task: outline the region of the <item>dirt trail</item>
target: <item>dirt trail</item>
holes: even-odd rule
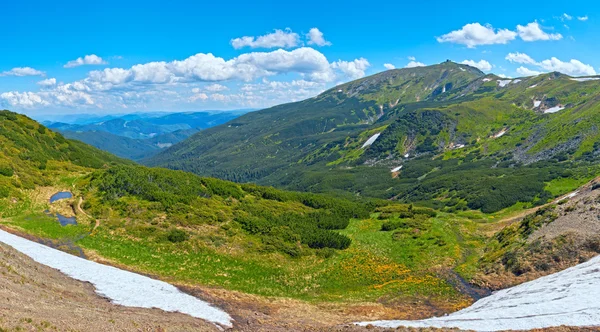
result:
[[[83,201],[83,197],[79,197],[78,203],[77,204],[77,208],[78,212],[79,212],[87,217],[88,219],[93,220],[94,220],[95,224],[91,232],[90,231],[90,235],[93,234],[100,225],[100,221],[98,219],[94,219],[83,210],[82,205]]]
[[[550,202],[543,205],[521,211],[516,214],[510,215],[498,221],[494,222],[495,227],[491,230],[492,234],[491,235],[495,234],[499,230],[516,222],[523,220],[526,216],[534,213],[541,209],[551,205],[556,204],[562,200],[566,198],[574,198],[582,192],[592,187],[595,182],[600,182],[600,177],[597,177],[577,189],[569,194],[563,195]]]

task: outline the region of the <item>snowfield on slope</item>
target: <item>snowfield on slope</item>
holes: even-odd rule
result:
[[[557,273],[510,288],[499,291],[488,297],[482,299],[467,308],[443,317],[438,317],[417,321],[381,321],[356,323],[362,326],[371,325],[388,328],[405,327],[419,327],[456,328],[468,330],[488,331],[509,330],[525,330],[561,326],[600,326],[600,269],[600,255],[589,261]]]
[[[113,267],[97,263],[39,244],[0,230],[0,241],[28,256],[38,263],[54,268],[71,277],[78,280],[92,283],[99,295],[106,297],[116,304],[130,307],[157,308],[165,311],[182,313],[227,327],[232,327],[232,318],[225,312],[199,299],[179,291],[176,287],[167,283]]]
[[[382,133],[377,133],[373,135],[360,147],[363,148],[363,149],[373,144],[378,138],[381,134]]]

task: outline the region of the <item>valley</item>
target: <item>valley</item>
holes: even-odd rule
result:
[[[143,276],[204,301],[231,318],[234,330],[300,329],[361,330],[352,323],[382,320],[413,320],[449,314],[495,297],[490,292],[537,281],[539,277],[560,278],[561,271],[592,259],[600,252],[597,235],[598,174],[594,119],[594,80],[580,82],[556,73],[506,82],[468,66],[447,62],[430,67],[389,71],[342,85],[306,101],[249,113],[219,126],[208,128],[142,162],[167,168],[143,166],[66,137],[22,115],[3,110],[0,114],[0,228],[63,252],[87,259],[76,264],[100,263]],[[181,326],[181,330],[213,329],[210,316],[191,315],[205,320],[190,320],[188,315],[162,313],[149,320],[142,309],[151,298],[133,302],[133,295],[121,301],[111,297],[99,280],[70,266],[57,266],[64,258],[44,260],[15,246],[49,252],[3,232],[1,241],[43,263],[96,286],[96,291],[127,307],[88,310],[134,311],[136,324]],[[42,306],[34,325],[60,326]],[[30,326],[33,320],[1,320],[0,327]],[[98,300],[88,286],[81,298],[85,306]],[[186,312],[163,302],[147,306]],[[568,106],[552,114],[544,111],[559,104]],[[128,330],[130,322],[118,321],[119,329]],[[20,256],[4,245],[8,257]],[[526,328],[557,326],[533,323]],[[529,106],[532,97],[544,100]],[[560,122],[560,133],[550,128]],[[12,259],[6,266],[21,264]],[[101,268],[92,264],[84,270]]]
[[[70,119],[63,119],[59,116],[53,117],[61,121],[44,121],[48,128],[59,131],[68,138],[78,140],[100,149],[105,150],[119,157],[134,160],[140,160],[148,158],[162,150],[187,138],[199,131],[231,120],[249,111],[250,110],[234,110],[225,112],[209,112],[165,113],[149,113],[133,114],[99,117],[74,117]]]

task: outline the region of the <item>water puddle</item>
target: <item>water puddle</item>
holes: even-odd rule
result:
[[[49,201],[51,202],[49,203],[53,203],[59,200],[64,199],[69,199],[73,197],[72,193],[67,191],[63,191],[65,192],[58,192],[51,196]]]

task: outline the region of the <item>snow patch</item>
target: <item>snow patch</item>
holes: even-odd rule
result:
[[[527,88],[529,89],[537,87],[537,84],[535,84],[529,87]]]
[[[361,326],[371,325],[384,328],[411,327],[424,328],[428,327],[447,328],[457,328],[465,330],[491,331],[508,330],[526,330],[562,326],[596,326],[600,325],[600,268],[600,255],[589,261],[557,273],[510,288],[499,291],[488,297],[482,299],[465,309],[443,317],[436,317],[418,321],[380,321],[355,323]]]
[[[338,93],[340,93],[344,91],[340,89],[339,91],[338,89]]]
[[[579,82],[584,82],[588,81],[599,80],[600,78],[600,77],[585,77],[583,78],[571,78],[571,80]]]
[[[372,136],[363,144],[361,148],[365,148],[371,145],[377,140],[381,133],[377,133]]]
[[[557,106],[544,110],[544,113],[555,113],[560,111],[566,108],[562,106]]]
[[[503,129],[503,130],[493,136],[495,138],[499,138],[506,134],[507,130],[508,129]]]
[[[396,172],[400,171],[403,167],[403,165],[399,166],[391,170],[391,172]]]
[[[516,84],[521,82],[523,80],[519,79],[515,79],[515,80],[510,83],[512,84]]]
[[[497,81],[499,86],[500,87],[504,87],[511,83],[513,81],[511,80],[499,80]]]
[[[534,108],[536,108],[540,106],[542,101],[534,100]]]
[[[404,156],[404,158],[409,158],[410,154],[408,153],[407,152]]]
[[[163,148],[167,148],[172,146],[174,144],[170,143],[157,143],[156,146],[162,149]]]
[[[483,82],[488,82],[492,80],[493,79],[487,78],[485,78],[484,77]]]
[[[460,70],[464,72],[466,71],[464,68],[460,67],[459,68]]]
[[[137,274],[94,262],[27,240],[4,231],[0,230],[0,241],[28,256],[39,263],[56,269],[72,278],[85,282],[89,282],[94,285],[98,294],[108,298],[115,304],[131,307],[156,308],[171,312],[178,312],[209,321],[223,326],[232,327],[232,318],[225,312],[203,301],[182,292],[172,285]]]

